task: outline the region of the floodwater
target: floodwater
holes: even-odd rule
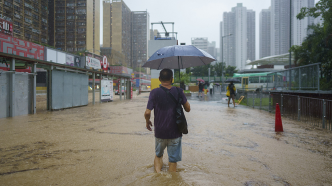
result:
[[[273,185],[332,185],[332,133],[328,131],[314,128],[306,124],[283,118],[284,133],[274,133],[274,115],[267,112],[241,106],[227,108],[227,104],[216,101],[205,101],[208,99],[189,99],[192,111],[186,114],[189,125],[189,134],[183,136],[183,160],[178,163],[178,171],[174,173],[167,173],[168,156],[164,155],[164,166],[161,173],[155,173],[153,168],[154,150],[154,134],[145,128],[145,121],[143,116],[148,98],[148,93],[144,93],[132,100],[118,101],[50,112],[42,111],[35,115],[31,115],[0,119],[0,185],[140,185],[144,186],[167,185],[235,185],[256,186]]]

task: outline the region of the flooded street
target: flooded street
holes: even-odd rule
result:
[[[36,115],[21,116],[0,119],[0,185],[143,185],[241,185],[250,186],[279,185],[332,185],[332,132],[315,128],[303,123],[283,118],[284,132],[275,134],[274,129],[274,114],[242,106],[228,108],[226,104],[213,99],[204,99],[200,100],[195,96],[188,99],[191,105],[191,112],[186,114],[189,127],[189,134],[182,137],[182,161],[178,163],[178,173],[167,173],[168,158],[166,153],[164,157],[164,166],[161,173],[155,173],[153,165],[154,153],[154,134],[145,128],[144,114],[149,94],[144,93],[134,99],[121,102],[117,100],[111,103],[106,103],[50,112],[40,109]]]

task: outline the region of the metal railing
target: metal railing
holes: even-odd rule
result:
[[[250,107],[275,113],[276,102],[280,107],[280,111],[282,116],[295,120],[304,122],[317,127],[325,129],[332,130],[332,100],[321,99],[301,96],[286,94],[278,92],[272,92],[274,93],[266,92],[262,92],[248,91],[239,89],[236,95],[236,99],[240,99],[242,95],[244,97],[240,104]]]
[[[289,69],[271,73],[268,74],[268,78],[269,77],[274,80],[273,83],[268,83],[267,89],[272,88],[276,90],[320,90],[319,83],[320,85],[320,78],[320,63],[316,63],[314,64],[306,65]]]

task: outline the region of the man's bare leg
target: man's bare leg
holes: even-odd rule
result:
[[[175,163],[169,162],[169,172],[176,172],[177,164],[178,163]]]
[[[155,155],[154,164],[155,170],[158,174],[160,172],[163,165],[163,156],[160,157],[160,158],[156,156]]]

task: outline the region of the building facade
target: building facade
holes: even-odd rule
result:
[[[314,0],[293,0],[293,8],[294,14],[292,22],[292,30],[293,36],[292,40],[294,45],[301,45],[306,36],[309,34],[310,30],[308,30],[308,26],[314,24],[314,18],[312,17],[305,17],[304,19],[300,20],[298,20],[295,16],[301,12],[301,8],[306,7],[310,8],[314,7]]]
[[[74,53],[77,52],[85,52],[85,51],[99,55],[100,53],[100,0],[57,0],[49,1],[49,16],[48,16],[50,24],[49,25],[49,35],[50,37],[49,44],[57,49]]]
[[[223,35],[226,36],[231,34],[231,36],[225,37],[223,42],[223,46],[220,48],[223,48],[224,61],[227,64],[225,65],[236,66],[239,71],[245,68],[246,61],[249,59],[255,60],[255,12],[251,10],[247,10],[247,8],[243,7],[242,3],[238,3],[236,7],[233,7],[231,12],[224,12],[223,17]]]
[[[208,43],[208,38],[206,37],[200,37],[202,38],[197,37],[195,38],[191,38],[191,45],[192,45],[198,48],[207,52],[209,41]]]
[[[256,19],[255,12],[251,10],[247,10],[247,37],[248,41],[247,48],[247,60],[249,60],[253,61],[257,58],[255,58],[256,50],[256,30]]]
[[[260,12],[259,19],[259,31],[260,29],[259,36],[259,58],[268,57],[266,56],[271,56],[271,38],[270,40],[271,34],[271,11],[270,9],[264,9]]]
[[[103,15],[103,22],[105,23],[103,26],[103,47],[111,47],[115,51],[122,53],[125,57],[125,63],[120,65],[127,66],[131,66],[132,60],[132,21],[132,13],[128,6],[127,6],[123,0],[113,0],[111,1],[104,1],[103,4],[104,5],[103,10],[104,10]]]
[[[269,55],[276,55],[288,53],[290,46],[290,1],[288,0],[271,0],[271,54]]]
[[[28,41],[35,42],[43,44],[47,44],[49,39],[48,33],[49,29],[48,28],[48,13],[49,9],[48,2],[43,0],[33,0],[35,1],[27,0],[4,0],[6,1],[1,1],[1,5],[0,9],[1,19],[11,22],[13,27],[12,29],[13,33],[13,37]]]
[[[150,35],[149,22],[150,24],[149,17],[149,13],[146,11],[133,11],[132,14],[132,59],[131,66],[134,70],[136,68],[140,65],[138,64],[143,64],[147,61],[148,57],[147,53],[148,47],[148,40],[150,39]]]

